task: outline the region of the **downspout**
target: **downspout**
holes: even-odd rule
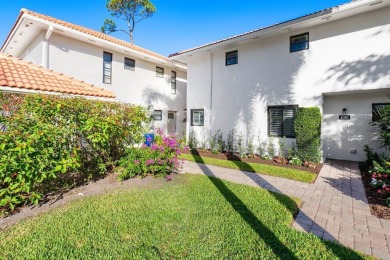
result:
[[[51,36],[54,29],[53,25],[50,25],[45,35],[42,46],[42,59],[41,66],[45,68],[48,68],[49,64],[49,40]]]
[[[210,114],[209,121],[209,125],[211,131],[212,116],[213,102],[213,59],[213,53],[210,53],[210,107],[209,116]]]

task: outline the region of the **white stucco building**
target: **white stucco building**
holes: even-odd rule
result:
[[[120,40],[96,31],[24,9],[22,9],[19,16],[1,49],[2,52],[81,80],[115,93],[118,101],[129,103],[148,106],[154,115],[154,127],[160,127],[167,132],[181,135],[185,134],[186,120],[186,65],[140,47]]]
[[[323,116],[322,129],[323,157],[357,161],[365,160],[363,148],[364,144],[375,146],[372,140],[373,131],[371,124],[374,107],[390,101],[385,95],[390,92],[390,0],[362,0],[349,3],[279,24],[235,36],[171,55],[171,59],[188,64],[187,113],[187,134],[193,130],[202,138],[202,133],[221,129],[225,137],[230,130],[234,129],[245,138],[253,136],[255,140],[259,132],[263,141],[271,136],[286,136],[293,137],[291,120],[296,107],[320,107]],[[295,138],[287,138],[291,142]]]

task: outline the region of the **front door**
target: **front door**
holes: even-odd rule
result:
[[[176,112],[172,111],[168,111],[168,133],[171,134],[176,134],[177,129],[176,128]]]

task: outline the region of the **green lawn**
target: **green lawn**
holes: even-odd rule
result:
[[[61,208],[23,222],[0,234],[0,258],[11,259],[76,259],[149,259],[172,258],[247,259],[337,259],[362,259],[361,255],[340,245],[323,241],[314,235],[301,233],[289,227],[293,214],[297,209],[296,201],[285,196],[269,192],[263,189],[235,184],[208,177],[187,174],[175,176],[173,180],[157,187],[143,188],[126,190],[122,189],[102,195],[81,199]]]
[[[299,170],[291,168],[281,167],[265,164],[250,163],[239,161],[231,161],[199,156],[200,155],[186,154],[182,154],[181,156],[183,159],[199,163],[202,163],[217,166],[234,169],[250,172],[253,172],[267,175],[280,177],[294,180],[304,182],[310,183],[314,182],[317,176],[316,174],[306,171]]]

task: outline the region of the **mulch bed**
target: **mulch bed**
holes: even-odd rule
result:
[[[390,220],[390,208],[388,207],[386,202],[386,198],[380,196],[377,192],[377,188],[374,187],[370,185],[371,181],[371,174],[368,172],[369,170],[368,166],[362,163],[361,165],[360,163],[360,169],[363,183],[368,201],[370,208],[372,214],[379,218]]]
[[[202,151],[198,149],[199,150],[184,151],[181,153],[189,154],[193,154],[198,155],[203,157],[207,157],[224,160],[235,161],[240,161],[250,163],[266,164],[280,167],[291,168],[304,171],[311,172],[317,174],[319,173],[322,167],[322,164],[317,164],[315,168],[311,168],[303,166],[295,166],[287,164],[278,163],[273,160],[264,160],[259,157],[260,156],[255,155],[254,157],[242,158],[237,154],[235,153],[225,153],[227,152],[215,154],[208,150],[206,151]]]

